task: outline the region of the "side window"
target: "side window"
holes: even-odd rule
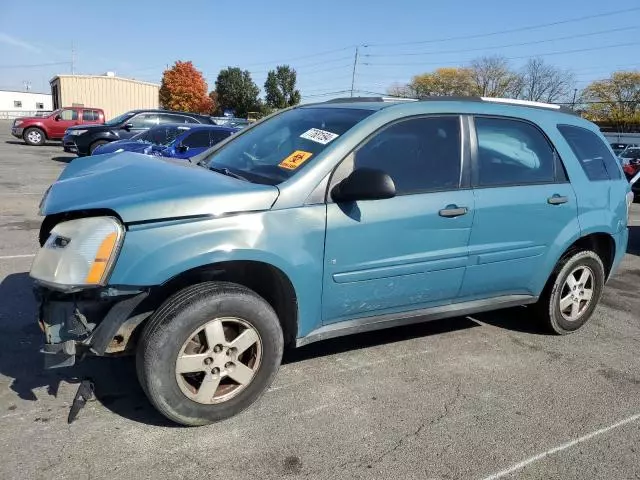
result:
[[[584,128],[566,125],[559,125],[558,129],[565,139],[573,152],[578,159],[582,168],[590,181],[616,179],[622,178],[620,168],[604,142],[594,133]]]
[[[182,115],[170,114],[160,114],[160,123],[200,123],[191,117],[186,116]]]
[[[201,130],[192,133],[185,138],[182,142],[182,144],[191,148],[196,148],[209,147],[209,132],[205,130]]]
[[[78,111],[76,110],[63,110],[60,112],[60,116],[61,120],[74,121],[78,119]]]
[[[98,120],[98,116],[96,111],[92,110],[83,110],[83,121],[87,122],[92,121],[96,121]]]
[[[126,122],[132,124],[134,129],[150,128],[158,124],[158,114],[138,114]]]
[[[376,134],[354,153],[354,168],[366,167],[383,170],[391,176],[395,184],[398,195],[450,189],[457,189],[460,184],[461,162],[461,139],[460,120],[458,116],[442,116],[411,119],[394,124]]]
[[[210,133],[210,145],[212,146],[220,142],[225,139],[231,135],[231,132],[221,131],[215,131],[211,130]]]
[[[474,118],[478,144],[477,173],[476,184],[481,187],[507,185],[521,185],[541,183],[550,183],[555,181],[555,153],[553,148],[545,137],[534,125],[521,121],[501,118],[478,117]]]

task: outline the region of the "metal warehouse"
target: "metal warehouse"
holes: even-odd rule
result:
[[[152,109],[159,108],[159,85],[147,82],[118,77],[110,71],[103,75],[57,75],[50,82],[54,109],[71,106],[97,107],[104,110],[106,119],[110,119],[127,111],[135,109]]]

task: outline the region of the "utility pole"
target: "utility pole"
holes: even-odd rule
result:
[[[355,76],[357,63],[358,61],[359,47],[356,47],[355,51],[355,55],[353,67],[352,76],[351,88],[351,92],[350,96],[353,97],[354,90]]]
[[[576,88],[575,87],[572,102],[572,110],[575,110],[575,104],[577,92],[578,89]]]
[[[74,75],[75,73],[75,53],[74,44],[72,41],[71,52],[71,74]]]

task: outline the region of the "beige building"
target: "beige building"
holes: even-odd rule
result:
[[[94,107],[104,109],[106,121],[132,109],[159,109],[159,85],[131,79],[116,77],[112,72],[108,72],[104,75],[59,75],[53,78],[50,82],[54,109],[71,106]]]

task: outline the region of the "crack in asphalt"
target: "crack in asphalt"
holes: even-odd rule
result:
[[[454,395],[449,400],[444,402],[442,409],[439,415],[427,421],[421,422],[416,429],[407,433],[397,440],[393,446],[379,454],[377,458],[369,462],[365,462],[361,459],[357,461],[350,461],[344,462],[337,467],[343,469],[352,464],[357,468],[364,467],[371,468],[375,465],[381,463],[384,459],[393,454],[409,441],[413,438],[418,438],[425,427],[432,427],[450,415],[452,407],[457,403],[460,398],[465,396],[462,393],[462,381],[458,380],[456,386]],[[443,452],[452,445],[448,444],[443,447]]]

